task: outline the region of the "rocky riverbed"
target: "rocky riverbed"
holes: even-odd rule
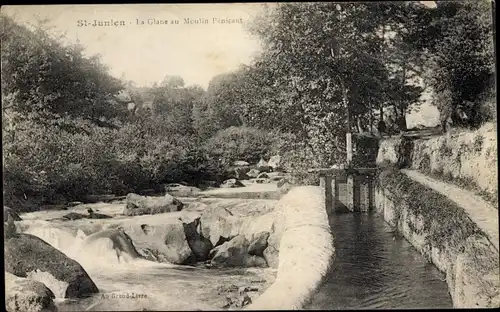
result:
[[[147,197],[155,203],[153,214],[135,197],[107,203],[80,204],[63,210],[42,211],[21,214],[22,221],[14,221],[16,232],[13,237],[6,238],[6,270],[18,277],[41,282],[54,294],[55,307],[61,311],[102,310],[152,310],[237,309],[249,303],[274,282],[277,248],[267,241],[273,235],[274,225],[273,211],[277,200],[254,199],[178,197],[169,212],[163,212],[156,203],[171,199],[167,196]],[[68,267],[71,262],[82,270],[76,277],[57,272],[56,268]],[[44,265],[29,255],[28,249],[43,252]],[[74,289],[72,285],[85,278],[89,278],[88,289]],[[47,292],[38,286],[38,291],[47,297]],[[26,282],[15,282],[17,289]],[[138,208],[141,213],[129,212]]]

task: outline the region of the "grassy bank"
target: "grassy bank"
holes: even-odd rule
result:
[[[479,228],[468,216],[464,209],[446,197],[423,185],[414,181],[403,173],[393,167],[386,167],[379,172],[377,182],[379,187],[389,191],[390,196],[390,200],[394,202],[395,211],[397,220],[403,206],[407,208],[413,215],[420,216],[423,221],[423,227],[413,229],[417,234],[421,235],[425,233],[430,233],[426,238],[429,244],[440,247],[444,246],[444,244],[450,244],[458,247],[463,244],[468,237],[475,234],[485,235]]]
[[[497,248],[485,232],[480,229],[465,210],[447,197],[413,180],[404,173],[394,168],[383,168],[378,175],[378,183],[375,195],[375,202],[378,212],[383,214],[386,221],[397,228],[410,243],[426,258],[445,274],[450,294],[455,308],[500,307],[499,253]]]

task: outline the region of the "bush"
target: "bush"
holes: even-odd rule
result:
[[[261,157],[266,159],[270,157],[272,139],[268,132],[260,129],[248,127],[230,127],[216,133],[213,137],[208,140],[204,147],[207,154],[212,161],[220,161],[223,167],[230,166],[234,161],[241,160],[251,163],[257,163]]]

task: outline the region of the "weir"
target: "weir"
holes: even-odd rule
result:
[[[321,168],[308,170],[309,172],[319,174],[320,180],[320,187],[324,190],[325,203],[328,213],[337,212],[366,212],[374,208],[374,187],[375,183],[374,178],[377,168],[358,168],[350,167],[341,169],[333,168]]]
[[[329,214],[335,212],[366,212],[374,208],[374,202],[375,176],[377,169],[373,161],[367,162],[371,165],[373,162],[373,167],[357,167],[353,165],[353,149],[352,134],[348,132],[346,135],[347,166],[336,166],[340,168],[317,168],[309,169],[309,172],[318,174],[320,179],[320,187],[324,190],[325,205]],[[378,151],[378,138],[359,135],[354,138],[364,137],[377,142],[375,150]],[[376,159],[376,151],[372,158]]]

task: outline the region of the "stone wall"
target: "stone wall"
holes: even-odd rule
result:
[[[316,186],[301,186],[293,188],[278,202],[275,212],[276,216],[275,231],[272,238],[274,246],[279,246],[279,253],[277,278],[273,284],[246,309],[254,310],[279,310],[301,309],[319,287],[324,277],[327,273],[334,258],[334,252],[333,237],[330,230],[323,192],[321,188]]]
[[[497,198],[498,190],[497,179],[498,175],[497,140],[497,129],[495,123],[489,123],[474,131],[461,131],[445,135],[416,139],[396,137],[381,140],[376,164],[389,163],[402,167],[418,170],[422,172],[442,177],[451,182],[456,182],[460,184],[475,185],[479,190]]]
[[[398,229],[411,244],[441,271],[445,273],[450,294],[455,308],[487,308],[500,307],[499,252],[482,232],[474,227],[474,223],[461,210],[445,197],[421,186],[414,184],[412,190],[421,189],[420,196],[416,196],[405,186],[409,183],[417,183],[404,180],[404,174],[400,173],[400,183],[391,183],[389,178],[380,180],[375,192],[375,200],[376,210],[383,215],[386,221]],[[440,208],[433,211],[432,206]]]

